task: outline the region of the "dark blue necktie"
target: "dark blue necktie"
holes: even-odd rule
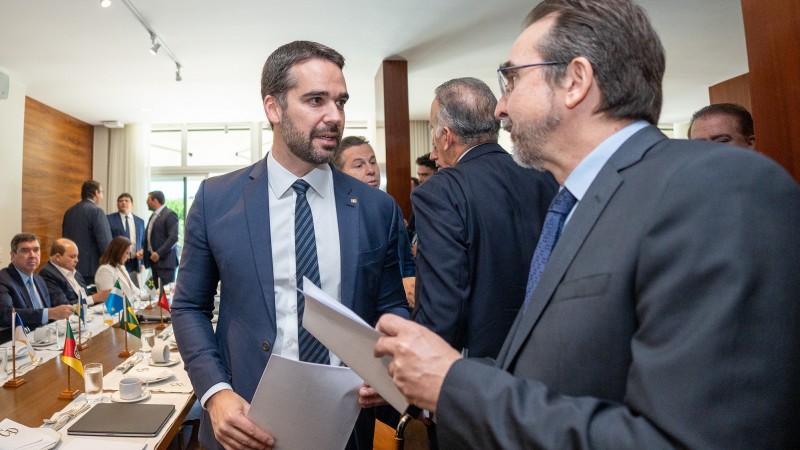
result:
[[[305,194],[310,184],[300,179],[291,185],[296,193],[295,218],[296,282],[298,289],[302,287],[303,277],[308,277],[316,286],[321,287],[312,213]],[[297,307],[299,354],[301,361],[322,364],[329,364],[329,351],[302,326],[304,310],[304,295],[297,291]]]
[[[561,233],[566,218],[569,213],[577,201],[565,186],[564,188],[559,191],[550,204],[536,248],[532,259],[528,277],[525,299],[523,307],[523,313],[527,308],[540,279],[554,247]]]

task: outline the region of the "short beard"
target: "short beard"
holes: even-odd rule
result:
[[[511,128],[511,136],[513,143],[513,159],[519,165],[526,168],[533,168],[544,172],[544,148],[548,142],[551,134],[560,125],[561,119],[555,111],[552,99],[553,99],[552,91],[549,100],[549,108],[545,117],[532,123],[512,123]]]
[[[319,129],[315,129],[310,132],[308,136],[304,136],[302,131],[295,127],[293,122],[288,114],[282,114],[281,121],[285,142],[292,153],[305,162],[316,165],[325,164],[330,163],[334,158],[336,149],[341,139],[341,133],[339,127],[336,125]],[[335,145],[323,147],[322,151],[317,151],[312,142],[314,137],[320,134],[336,132],[338,136]]]

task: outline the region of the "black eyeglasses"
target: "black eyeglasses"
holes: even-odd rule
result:
[[[534,63],[514,66],[502,67],[498,68],[497,73],[501,96],[504,96],[510,93],[513,89],[513,81],[515,77],[507,77],[505,72],[514,71],[524,68],[533,67],[554,65],[567,64],[567,62],[547,61],[549,62]]]

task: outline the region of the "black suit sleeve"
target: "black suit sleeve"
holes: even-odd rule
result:
[[[43,271],[39,274],[45,282],[52,306],[65,305],[71,304],[64,291],[63,285]]]
[[[101,254],[105,251],[112,239],[111,231],[107,217],[99,207],[94,209],[93,216],[90,222],[90,227],[94,238]]]
[[[459,350],[465,346],[466,302],[471,293],[471,286],[466,223],[466,202],[461,191],[446,173],[441,172],[413,190],[412,201],[418,238],[417,249],[417,265],[415,321],[437,333]]]

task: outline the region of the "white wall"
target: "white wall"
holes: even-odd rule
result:
[[[8,99],[0,100],[0,162],[0,204],[0,267],[5,267],[9,262],[9,245],[13,236],[22,231],[22,168],[24,121],[26,86],[17,83],[13,74],[1,67],[2,72],[9,74],[10,83]]]

